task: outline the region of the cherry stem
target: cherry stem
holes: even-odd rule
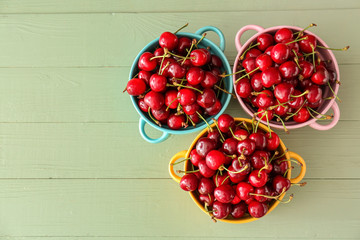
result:
[[[294,159],[285,159],[280,161],[277,163],[281,163],[287,161],[285,162],[289,161],[293,162],[300,166],[303,166],[302,163],[301,163],[298,161]]]
[[[206,34],[207,33],[203,33],[201,38],[195,43],[195,47],[197,48],[199,43],[205,38]]]
[[[261,171],[265,170],[263,169],[268,169],[268,164],[265,158],[263,158],[265,163],[264,167],[261,168],[258,173],[258,178],[260,178],[260,175]]]
[[[222,86],[224,82],[224,78],[221,78],[219,85],[221,87]],[[218,89],[217,94],[217,99],[219,97],[220,89]],[[224,85],[224,87],[225,87],[225,86]]]
[[[159,56],[155,56],[151,58],[150,57],[150,61],[154,59],[167,57],[171,57],[169,56],[171,55],[166,54]]]
[[[180,87],[187,88],[197,91],[202,94],[203,94],[203,91],[200,90],[196,88],[190,86],[186,86],[178,83],[176,82],[172,83],[174,84],[166,84],[166,86],[175,87]]]
[[[333,118],[333,115],[325,115],[320,113],[309,107],[306,108],[309,110],[310,110],[315,113],[322,116],[323,118],[328,120]]]
[[[291,202],[292,198],[293,200],[294,195],[292,194],[288,197],[290,198],[286,201],[279,201],[282,203],[286,204],[290,202]]]
[[[265,112],[257,122],[255,127],[255,131],[254,131],[256,134],[258,127],[258,126],[260,122],[265,115],[267,116],[267,111],[265,111]]]
[[[239,141],[245,140],[240,138],[239,138],[235,136],[232,129],[230,127],[229,129],[233,137],[234,138]]]
[[[315,52],[316,54],[315,49],[315,45],[314,47],[311,43],[310,46],[312,49],[312,51],[314,54],[312,54],[313,65],[314,67],[314,72],[316,72],[315,60]]]
[[[178,33],[179,31],[183,29],[189,25],[189,23],[186,23],[186,24],[174,32],[174,34]]]
[[[225,74],[218,75],[221,77],[225,77],[235,75],[242,72],[246,71],[246,69],[243,69],[239,71],[234,73],[228,74],[225,75]]]
[[[330,50],[341,51],[347,51],[350,47],[351,46],[347,46],[345,47],[340,49],[330,48],[319,45],[317,45],[318,48]]]
[[[293,34],[297,34],[298,35],[296,39],[297,39],[301,36],[304,31],[314,26],[318,26],[314,23],[311,23],[311,24],[302,30],[298,32],[297,32]]]
[[[243,60],[245,56],[246,53],[251,49],[259,45],[261,43],[257,43],[253,45],[252,46],[252,42],[250,45],[244,52],[240,57],[240,60]]]
[[[296,112],[290,115],[285,118],[285,121],[289,121],[287,120],[289,119],[297,114],[303,107],[307,102],[307,100],[305,100],[301,106],[300,106]]]
[[[180,161],[169,164],[172,166],[179,164],[183,162],[191,159],[192,158],[186,158]]]
[[[225,184],[224,183],[230,176],[229,175],[222,181],[221,185]]]
[[[286,177],[287,174],[290,169],[293,169],[293,167],[289,168],[285,171],[285,172],[283,176]]]
[[[300,71],[302,70],[302,69],[299,64],[298,60],[299,60],[298,56],[295,50],[293,48],[292,51],[293,52],[295,56],[294,60]]]
[[[196,125],[193,121],[188,114],[185,113],[185,114],[187,118],[195,128]]]
[[[217,122],[216,119],[212,118],[212,120],[213,120],[218,131],[221,137],[223,143],[225,140],[224,136],[223,136],[221,131],[220,130]]]
[[[193,47],[196,43],[196,39],[194,39],[193,38],[192,43],[188,52],[187,53],[186,57],[184,58],[181,64],[182,65],[183,65],[186,59],[187,59],[191,52]]]
[[[248,166],[247,164],[244,168],[239,171],[235,172],[236,171],[232,171],[228,169],[224,166],[222,166],[225,170],[234,174],[236,174],[240,173],[244,171],[248,168]]]
[[[226,157],[229,157],[233,159],[237,157],[237,155],[236,154],[230,155],[225,154]]]
[[[247,73],[239,78],[237,80],[236,78],[235,84],[240,80],[247,76],[249,79],[249,75],[254,72],[258,70],[260,68],[258,67],[254,69],[248,73]]]
[[[196,112],[200,119],[202,119],[206,124],[209,130],[207,131],[211,132],[214,130],[212,128],[202,115],[197,111]]]
[[[274,160],[278,159],[284,156],[288,151],[288,149],[285,149],[285,150],[281,155],[276,157]]]
[[[306,35],[305,37],[298,39],[296,39],[290,42],[285,43],[285,45],[287,45],[300,41],[308,39],[308,38]]]
[[[222,91],[227,94],[231,95],[234,99],[236,99],[236,95],[227,91],[228,90],[223,89],[216,85],[214,85],[214,87]]]
[[[291,95],[291,97],[295,98],[300,97],[310,92],[308,91],[310,90],[307,90],[305,91],[299,95]]]
[[[293,183],[290,185],[295,185],[301,187],[305,186],[306,184],[307,186],[307,182],[303,182],[301,183]]]
[[[249,134],[250,132],[250,131],[246,123],[244,122],[246,121],[242,121],[242,123],[244,127],[247,131]]]
[[[273,155],[269,161],[269,163],[271,163],[275,156],[279,154],[278,150],[277,152],[276,150]]]
[[[266,195],[253,193],[249,193],[249,195],[256,196],[264,197],[269,199],[273,199],[280,202],[285,203],[286,203],[290,202],[293,197],[293,194],[290,195],[290,199],[286,201],[279,200],[279,199],[284,192],[285,192],[285,188],[284,187],[282,191],[279,195],[275,196]]]
[[[191,58],[186,56],[186,57],[175,54],[171,52],[167,52],[171,55],[177,57],[184,60],[189,59],[193,59],[195,58]]]
[[[163,69],[162,67],[163,61],[162,61],[159,69],[160,75],[162,75],[166,68],[169,66],[170,62],[167,62],[165,66],[164,67]]]
[[[151,119],[158,125],[161,127],[161,123],[152,116],[150,106],[148,109],[148,114]]]
[[[168,111],[170,106],[171,106],[173,102],[180,98],[181,97],[176,97],[178,98],[173,99],[169,104],[166,109],[166,111]]]
[[[327,83],[331,91],[334,95],[337,100],[341,103],[342,102],[340,98],[336,95],[332,87],[331,86],[330,82],[328,81]]]
[[[187,174],[188,173],[193,173],[201,171],[198,169],[196,170],[189,171],[177,170],[177,173],[183,173]]]
[[[277,118],[278,123],[280,121],[282,123],[284,130],[287,134],[289,134],[289,130],[287,129],[285,124],[281,117],[279,115],[275,114],[274,113],[275,118],[276,116]]]
[[[271,139],[272,135],[271,137],[272,133],[271,128],[270,127],[268,115],[268,111],[266,111],[265,114],[267,122],[267,125],[269,129],[269,136]]]

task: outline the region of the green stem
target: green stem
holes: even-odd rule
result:
[[[198,111],[195,112],[198,114],[199,118],[203,120],[206,124],[209,130],[209,132],[212,132],[213,130],[209,124],[202,116]]]
[[[189,23],[186,23],[186,24],[174,32],[174,34],[178,33],[179,31],[183,29],[189,25]]]
[[[171,166],[179,164],[185,161],[190,160],[190,158],[186,158],[182,160],[177,162],[172,163],[169,165],[173,165]]]

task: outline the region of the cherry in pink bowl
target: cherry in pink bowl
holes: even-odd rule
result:
[[[267,33],[274,35],[279,29],[287,28],[295,32],[303,30],[304,29],[294,26],[277,26],[264,29],[263,27],[256,25],[248,25],[241,28],[236,34],[235,41],[236,48],[238,53],[234,63],[233,72],[234,73],[238,71],[239,60],[244,51],[249,48],[250,44],[254,42],[260,34]],[[328,130],[334,127],[338,122],[340,118],[340,110],[334,98],[325,101],[318,107],[317,111],[321,114],[326,114],[331,108],[334,115],[330,123],[326,125],[320,124],[318,123],[316,118],[312,118],[302,123],[298,123],[294,121],[286,121],[285,124],[287,129],[294,129],[309,126],[318,130]],[[340,77],[339,68],[335,57],[331,50],[317,48],[317,50],[322,60],[330,60],[331,63],[326,67],[328,68],[336,73],[337,79],[340,82]],[[238,100],[241,106],[247,114],[253,117],[256,112],[256,109],[242,99],[235,91]],[[249,30],[254,30],[258,32],[250,38],[243,44],[241,42],[242,35]],[[307,30],[303,33],[312,35],[317,39],[317,44],[328,49],[328,45],[319,37],[313,33]],[[283,129],[283,125],[275,120],[271,120],[269,126],[274,128]],[[323,99],[328,98],[334,95],[328,87],[323,93]],[[338,94],[339,86],[340,85],[335,82],[330,84],[336,96]],[[233,84],[239,78],[239,74],[235,74],[233,77]],[[267,124],[265,120],[260,120],[262,123]]]

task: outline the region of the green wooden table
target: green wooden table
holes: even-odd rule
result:
[[[239,1],[233,0],[179,1],[53,0],[0,0],[0,239],[50,240],[75,239],[81,240],[120,239],[303,239],[360,239],[360,159],[358,155],[360,144],[360,83],[360,33],[359,28],[360,4],[359,0],[345,1],[283,1]],[[257,24],[266,27],[281,25],[295,25],[304,27],[313,22],[319,25],[312,30],[333,47],[352,46],[348,52],[335,52],[341,70],[341,120],[333,130],[322,132],[307,127],[293,131],[288,135],[280,133],[289,148],[303,156],[307,163],[306,187],[290,189],[296,195],[292,203],[280,205],[274,212],[256,222],[240,225],[213,223],[169,177],[167,169],[169,160],[174,153],[187,148],[196,134],[170,137],[166,142],[155,145],[145,142],[138,133],[138,115],[132,107],[128,95],[121,93],[125,86],[132,61],[141,48],[164,31],[173,31],[187,22],[191,23],[186,31],[193,32],[202,26],[211,25],[219,27],[228,39],[225,53],[232,64],[236,55],[234,37],[239,28],[248,24]],[[232,101],[226,112],[238,117],[247,117],[236,101]],[[151,136],[160,136],[156,130],[146,128]],[[209,32],[208,38],[218,43],[216,35]],[[243,41],[254,33],[248,32]]]

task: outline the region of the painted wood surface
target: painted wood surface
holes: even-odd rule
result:
[[[356,0],[342,1],[259,1],[214,1],[165,1],[69,0],[1,0],[0,5],[0,141],[0,240],[71,239],[83,240],[118,239],[360,239],[360,186],[358,149],[360,145],[360,101],[358,77],[360,73],[360,34],[356,27],[360,14],[360,2]],[[146,143],[138,133],[138,117],[127,95],[121,93],[125,86],[132,61],[140,49],[164,31],[173,31],[186,22],[191,23],[185,31],[192,32],[206,25],[214,25],[222,30],[227,40],[226,55],[231,65],[234,61],[236,52],[233,39],[238,29],[247,24],[257,24],[266,27],[281,25],[305,26],[312,22],[318,23],[318,28],[311,29],[331,46],[338,47],[351,45],[349,52],[335,52],[340,67],[341,77],[340,99],[341,120],[333,130],[320,132],[307,127],[287,134],[278,131],[289,149],[300,154],[307,162],[306,187],[290,189],[296,196],[290,204],[280,204],[276,210],[261,220],[244,225],[214,224],[170,178],[167,171],[168,162],[172,155],[187,148],[196,134],[172,136],[165,142],[157,145]],[[247,117],[236,101],[232,100],[226,112],[237,117]],[[160,136],[159,132],[148,127],[147,132],[152,136]],[[207,37],[217,43],[217,35],[209,33]],[[255,32],[248,32],[243,37],[243,42]]]

